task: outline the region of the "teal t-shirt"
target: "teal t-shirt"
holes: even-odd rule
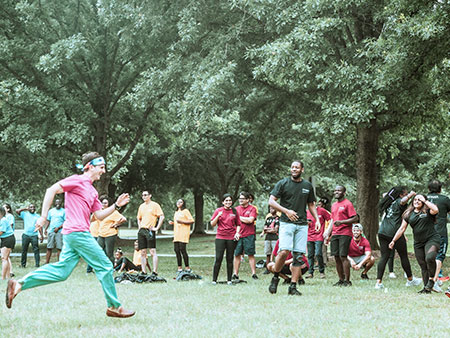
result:
[[[65,219],[65,210],[64,208],[56,209],[58,208],[53,208],[49,210],[47,220],[50,221],[49,228],[48,226],[47,232],[49,233],[54,231],[54,229],[59,227],[64,223]]]
[[[6,217],[7,220],[11,226],[14,232],[15,228],[15,219],[13,215],[8,213],[5,217]]]
[[[427,199],[431,202],[435,204],[439,209],[437,216],[437,221],[435,225],[435,228],[439,235],[443,237],[448,237],[447,226],[447,215],[450,211],[450,198],[444,195],[436,193],[431,194],[427,195]]]
[[[33,214],[28,211],[22,211],[19,216],[24,220],[24,234],[28,235],[29,236],[38,236],[38,232],[34,231],[36,222],[40,216],[39,214],[35,213],[33,213]]]
[[[10,236],[13,235],[14,230],[13,229],[10,222],[8,220],[6,216],[0,219],[0,232],[2,232],[2,235],[1,233],[0,238],[5,238]]]
[[[315,202],[315,195],[312,184],[308,181],[303,179],[299,182],[293,181],[290,176],[279,181],[271,192],[270,194],[277,197],[279,204],[285,208],[295,211],[299,217],[297,221],[293,222],[283,213],[279,221],[293,223],[301,225],[308,225],[307,221],[306,210],[307,204],[310,203]]]
[[[401,205],[401,198],[397,198],[386,210],[385,215],[381,223],[378,233],[384,235],[388,237],[394,237],[401,224],[402,220],[402,214],[406,209],[408,205]]]
[[[436,241],[439,246],[440,240],[439,236],[435,229],[435,219],[429,212],[425,213],[417,213],[413,210],[410,215],[407,221],[411,226],[413,230],[414,244],[420,243],[424,243],[433,238],[433,237],[437,237]]]

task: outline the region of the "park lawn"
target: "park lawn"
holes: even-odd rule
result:
[[[234,285],[211,285],[213,257],[191,257],[191,268],[205,278],[201,281],[177,282],[173,279],[176,268],[175,257],[160,257],[159,275],[167,279],[167,283],[117,285],[119,297],[125,307],[137,310],[137,314],[131,319],[113,319],[105,316],[106,305],[100,285],[94,276],[85,274],[85,263],[81,261],[67,281],[24,291],[14,301],[12,310],[0,305],[0,337],[57,337],[61,336],[136,337],[148,336],[165,337],[206,337],[229,336],[234,337],[267,336],[356,337],[379,336],[440,336],[450,333],[450,323],[448,319],[450,299],[441,294],[422,295],[416,294],[420,287],[406,288],[404,278],[383,281],[387,289],[380,291],[374,289],[375,270],[369,271],[370,281],[361,281],[357,272],[352,273],[353,286],[348,288],[338,288],[331,286],[337,279],[333,262],[328,263],[326,280],[315,279],[307,280],[307,285],[298,287],[304,296],[298,297],[287,297],[287,286],[280,284],[278,293],[272,296],[267,290],[271,276],[262,274],[258,269],[259,280],[251,280],[247,259],[243,264],[239,275],[249,283]],[[193,237],[188,249],[192,253],[214,253],[214,237]],[[172,253],[172,240],[158,240],[158,253]],[[13,262],[15,273],[19,278],[34,268],[18,269],[19,257],[14,257]],[[398,277],[403,275],[398,259],[394,267]],[[223,262],[218,280],[225,280],[225,262]],[[7,283],[1,280],[0,294],[3,298]],[[420,274],[416,261],[412,260],[414,275]],[[262,253],[262,240],[258,240],[258,252]],[[29,266],[33,259],[29,257]]]

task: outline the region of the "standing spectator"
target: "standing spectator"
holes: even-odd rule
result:
[[[52,251],[55,247],[57,250],[57,262],[59,259],[63,244],[63,237],[61,229],[63,228],[63,224],[65,220],[65,210],[62,206],[62,201],[59,199],[55,199],[55,207],[49,210],[47,219],[50,223],[45,226],[44,235],[48,237],[47,245],[46,262],[47,265],[50,261]]]
[[[274,276],[269,287],[269,292],[273,294],[277,292],[277,288],[279,281],[279,273],[283,267],[290,251],[293,256],[291,285],[288,290],[288,295],[302,295],[297,289],[296,285],[302,275],[301,268],[303,264],[302,256],[306,252],[308,228],[306,213],[307,206],[315,221],[316,227],[316,231],[320,231],[320,222],[318,218],[315,203],[315,196],[313,187],[310,182],[304,180],[301,176],[304,170],[304,164],[300,161],[296,160],[291,163],[291,176],[283,179],[278,182],[270,194],[269,205],[282,213],[280,221],[279,240],[280,251],[276,258],[274,271]]]
[[[396,242],[394,247],[391,251],[389,244],[402,224],[402,215],[406,209],[408,201],[415,195],[414,191],[408,192],[405,186],[398,186],[390,189],[388,193],[383,196],[379,203],[379,211],[380,215],[384,215],[378,232],[378,236],[380,247],[381,257],[377,266],[377,280],[375,286],[376,290],[384,288],[382,281],[387,261],[396,249],[400,257],[402,267],[408,279],[406,283],[407,287],[420,284],[421,280],[413,276],[407,250],[407,242],[405,236],[400,236]]]
[[[14,248],[15,244],[15,240],[14,231],[12,225],[10,221],[6,216],[6,210],[2,207],[0,210],[0,242],[2,265],[2,271],[1,275],[3,280],[8,279],[11,277],[10,273],[11,269],[10,254]]]
[[[72,175],[54,184],[46,190],[42,207],[42,216],[36,221],[36,228],[41,229],[46,223],[49,210],[53,202],[55,195],[65,192],[65,198],[67,217],[63,227],[63,239],[64,243],[60,261],[52,264],[48,264],[28,274],[18,281],[13,279],[9,280],[6,292],[6,307],[11,308],[13,300],[19,292],[36,287],[66,280],[75,268],[81,257],[92,266],[102,286],[107,303],[106,316],[123,318],[133,316],[135,312],[124,309],[118,299],[113,277],[113,266],[92,236],[89,232],[89,219],[92,212],[97,219],[101,220],[111,214],[115,209],[123,206],[129,202],[129,194],[121,194],[115,203],[107,209],[102,210],[97,191],[93,186],[93,182],[99,180],[101,176],[106,170],[106,164],[103,158],[97,152],[90,152],[83,155],[81,167],[83,171],[83,175]]]
[[[324,229],[327,229],[330,223],[331,218],[331,214],[327,207],[329,203],[329,199],[326,197],[321,197],[317,203],[317,207],[315,208],[319,207],[323,209],[323,211],[327,213],[329,217],[327,221],[325,221],[325,224]],[[324,264],[325,266],[328,261],[328,246],[326,245],[322,245],[322,253]]]
[[[142,192],[142,198],[144,202],[140,206],[138,210],[137,219],[139,229],[138,234],[138,246],[141,253],[141,267],[144,274],[146,273],[147,261],[147,248],[148,248],[153,259],[153,270],[152,275],[157,276],[158,258],[156,251],[156,234],[162,225],[164,218],[164,214],[159,204],[151,200],[152,196],[147,189]],[[156,225],[158,218],[159,218],[158,224]]]
[[[308,252],[309,274],[304,278],[313,278],[314,270],[314,264],[315,258],[317,259],[319,268],[320,278],[325,278],[325,266],[323,256],[323,235],[325,228],[326,222],[331,219],[329,212],[322,207],[318,206],[316,207],[317,211],[317,215],[319,219],[321,226],[319,231],[316,231],[314,222],[313,221],[313,217],[307,209],[307,217],[309,226],[308,229],[308,237],[307,246]]]
[[[17,209],[16,212],[24,221],[24,232],[22,236],[22,248],[21,265],[24,269],[26,266],[27,258],[27,254],[28,248],[31,242],[33,250],[35,261],[35,266],[38,267],[40,266],[40,261],[39,238],[38,233],[35,228],[36,221],[39,219],[40,215],[36,213],[36,208],[34,204],[30,204],[28,207]],[[39,231],[40,238],[40,242],[43,243],[43,233],[41,228]]]
[[[396,242],[404,233],[408,224],[410,224],[413,230],[414,244],[414,250],[416,258],[421,268],[424,287],[419,293],[430,293],[434,285],[434,276],[436,269],[436,258],[438,250],[440,246],[440,235],[436,232],[434,224],[436,217],[439,211],[437,206],[426,199],[425,195],[417,194],[414,198],[413,202],[404,213],[402,223],[395,235],[389,246],[390,249],[394,248]]]
[[[226,251],[227,275],[227,282],[230,286],[232,283],[233,261],[233,255],[237,239],[239,241],[241,224],[239,219],[239,215],[236,209],[232,207],[233,201],[231,195],[227,193],[223,195],[222,201],[223,207],[217,208],[211,218],[211,226],[213,227],[217,226],[217,230],[215,242],[215,261],[213,271],[213,278],[212,283],[216,284],[225,251]]]
[[[439,275],[446,255],[448,244],[447,216],[450,212],[450,201],[449,197],[441,194],[442,184],[439,180],[434,180],[428,183],[429,194],[427,195],[427,199],[438,207],[439,211],[437,215],[437,221],[435,225],[436,230],[440,236],[440,245],[438,253],[436,259],[436,272],[434,276],[435,284],[433,290],[438,292],[442,292],[442,290],[438,284],[443,283],[438,280],[439,277],[443,277],[443,274]]]
[[[270,272],[267,267],[267,266],[271,261],[272,253],[274,249],[275,245],[278,240],[279,220],[281,213],[277,212],[274,208],[269,206],[269,212],[266,216],[263,231],[261,234],[262,237],[265,233],[266,235],[264,245],[264,252],[266,256],[266,268],[264,274],[269,274]]]
[[[351,202],[345,198],[346,188],[342,186],[336,186],[334,193],[334,197],[338,200],[332,205],[331,220],[330,225],[324,236],[327,242],[325,243],[330,243],[330,231],[331,233],[331,255],[335,256],[336,265],[336,269],[340,280],[332,286],[351,286],[350,277],[350,261],[347,259],[350,242],[352,238],[352,224],[358,222],[359,218]]]
[[[370,244],[368,240],[362,236],[363,232],[363,226],[357,222],[357,224],[353,224],[352,228],[353,236],[349,246],[348,255],[348,259],[352,268],[356,271],[360,271],[363,267],[364,269],[361,274],[361,279],[369,279],[367,272],[374,266],[375,260],[371,252],[371,248]]]
[[[234,274],[232,278],[237,280],[239,279],[238,275],[241,262],[241,255],[247,254],[249,259],[249,263],[251,270],[253,279],[258,279],[256,272],[255,252],[256,230],[255,223],[257,216],[257,211],[255,207],[249,204],[250,196],[249,192],[241,192],[239,196],[239,202],[240,204],[236,209],[239,215],[241,226],[239,239],[236,246],[234,254]]]
[[[11,226],[14,232],[15,230],[15,217],[14,217],[11,205],[9,203],[5,203],[3,206],[3,207],[6,212],[5,216],[8,222]],[[11,261],[10,256],[8,260],[9,262],[10,276],[13,277],[14,277],[14,275]]]
[[[116,209],[112,214],[100,221],[99,222],[98,238],[97,241],[100,246],[104,251],[107,257],[114,263],[114,246],[117,238],[118,232],[118,227],[126,221],[125,217],[119,213]],[[107,196],[101,196],[100,200],[102,204],[102,209],[106,209],[110,206],[111,202]]]
[[[179,199],[176,203],[176,210],[174,214],[174,219],[175,220],[168,222],[174,226],[174,250],[176,254],[177,261],[178,267],[178,273],[182,271],[182,257],[184,260],[186,272],[191,272],[189,261],[189,257],[187,252],[186,247],[189,242],[191,225],[195,222],[190,212],[186,207],[185,199]]]

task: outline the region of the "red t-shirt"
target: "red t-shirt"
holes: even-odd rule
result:
[[[252,223],[245,223],[241,221],[240,223],[241,223],[240,237],[243,238],[247,237],[251,235],[255,235],[256,233],[255,223],[257,216],[257,212],[255,207],[251,205],[249,205],[245,208],[241,206],[237,206],[236,209],[240,216],[247,217],[254,217],[255,221]]]
[[[212,221],[216,217],[219,212],[222,211],[222,215],[219,218],[217,225],[217,231],[216,238],[218,239],[233,240],[236,232],[236,227],[241,224],[239,220],[239,212],[235,209],[237,213],[233,213],[233,209],[226,209],[223,207],[219,207],[221,208],[216,209],[211,219]]]
[[[278,239],[273,250],[273,256],[276,257],[278,253],[279,249],[279,241]],[[308,261],[305,256],[306,255],[302,255],[303,260],[308,268],[309,270],[309,265]],[[292,258],[293,258],[292,254],[290,251],[286,259],[286,261]]]
[[[356,215],[356,212],[352,203],[349,200],[345,199],[344,200],[335,202],[332,206],[331,214],[331,218],[335,221],[340,220],[345,220],[350,218]],[[340,235],[353,236],[352,231],[352,224],[343,224],[338,226],[334,225],[333,228],[332,235]]]
[[[313,217],[309,210],[307,210],[308,230],[308,241],[323,241],[323,235],[325,228],[325,223],[330,220],[330,213],[325,209],[321,207],[317,207],[317,213],[321,226],[319,233],[315,231],[315,222]]]
[[[348,256],[353,257],[358,257],[364,255],[366,251],[371,251],[370,243],[369,242],[366,238],[362,237],[361,237],[359,242],[356,242],[353,237],[352,239],[349,248],[348,252]]]
[[[85,175],[73,175],[58,182],[65,192],[65,201],[66,219],[63,225],[62,234],[66,235],[73,232],[80,232],[89,231],[90,225],[90,215],[103,207],[99,200],[97,190],[93,187],[91,179]]]

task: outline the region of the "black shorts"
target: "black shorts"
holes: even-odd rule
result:
[[[155,232],[145,228],[141,228],[138,232],[138,250],[149,248],[151,249],[156,248],[156,234]]]
[[[15,237],[16,236],[12,235],[5,238],[1,238],[1,242],[0,246],[1,248],[5,247],[11,249],[11,250],[14,249],[16,241]]]
[[[235,257],[236,256],[242,255],[244,253],[250,256],[255,255],[255,235],[249,235],[249,236],[241,238],[238,240],[234,253]]]
[[[331,239],[331,255],[334,256],[347,257],[350,243],[352,238],[351,236],[341,235],[333,235]]]

